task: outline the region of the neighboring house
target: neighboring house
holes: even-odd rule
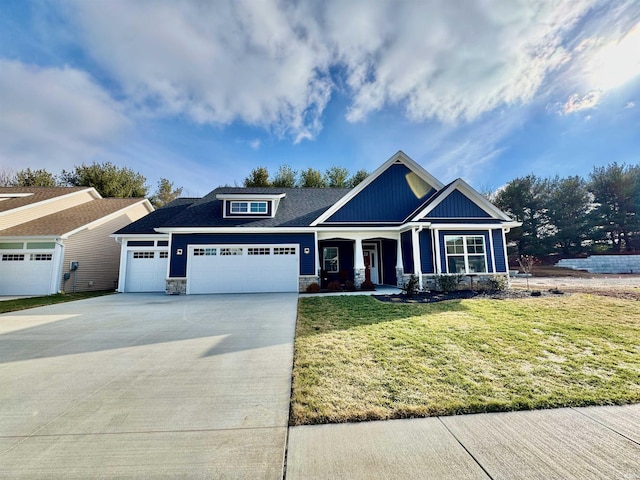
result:
[[[171,294],[301,291],[315,281],[325,286],[332,281],[352,281],[358,287],[367,279],[376,284],[401,285],[414,273],[423,287],[433,287],[437,274],[462,273],[477,280],[508,273],[505,234],[512,227],[519,225],[461,180],[444,185],[403,153],[398,152],[354,189],[260,188],[219,187],[200,199],[180,199],[121,229],[113,235],[122,247],[119,292],[162,291]]]
[[[60,291],[78,291],[114,289],[117,283],[120,249],[110,236],[113,231],[139,219],[154,210],[148,200],[141,198],[104,198],[92,187],[0,187],[0,295],[43,295],[56,293]]]

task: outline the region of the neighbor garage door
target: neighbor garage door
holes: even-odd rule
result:
[[[0,295],[46,295],[50,294],[50,286],[52,278],[53,268],[53,253],[28,253],[23,251],[19,253],[3,253],[0,257]]]
[[[216,293],[288,292],[298,292],[299,262],[298,245],[206,245],[189,247],[187,293],[193,294]]]
[[[128,251],[127,267],[125,286],[125,292],[165,292],[168,261],[168,251],[143,251]]]

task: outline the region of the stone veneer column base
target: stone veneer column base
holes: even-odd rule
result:
[[[402,288],[404,285],[405,281],[406,281],[404,277],[405,277],[404,273],[403,268],[399,268],[397,267],[395,268],[396,276],[396,284],[398,288]]]
[[[182,295],[186,294],[186,279],[180,278],[176,279],[166,279],[166,286],[165,293],[169,295]]]
[[[320,280],[319,276],[300,276],[299,279],[299,292],[302,293],[306,292],[308,286],[314,283],[320,284]]]
[[[354,284],[357,289],[359,289],[364,282],[366,278],[365,273],[365,268],[356,268],[358,269],[354,269]]]

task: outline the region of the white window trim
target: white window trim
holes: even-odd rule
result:
[[[269,201],[265,200],[229,200],[229,206],[228,213],[225,207],[225,217],[246,216],[269,216]],[[239,205],[245,203],[247,211],[234,211],[234,205]],[[264,212],[252,211],[252,205],[264,205]]]
[[[323,254],[322,267],[327,273],[339,273],[340,269],[339,258],[339,248],[337,247],[330,246],[328,247],[323,247],[323,251],[322,249]],[[326,264],[326,260],[325,253],[327,249],[335,249],[336,253],[335,258],[335,262],[336,270],[326,270],[325,268]]]
[[[462,273],[466,275],[479,275],[488,274],[487,247],[487,243],[484,234],[472,234],[470,235],[444,235],[444,247],[447,273]],[[485,268],[484,272],[470,272],[469,267],[469,256],[480,256],[480,254],[474,253],[469,253],[468,249],[467,238],[476,238],[477,237],[482,238],[484,264]],[[462,255],[463,256],[465,268],[465,272],[449,272],[449,257],[453,256],[458,257]],[[447,243],[448,239],[452,239],[455,238],[463,238],[463,253],[449,254],[447,251]]]

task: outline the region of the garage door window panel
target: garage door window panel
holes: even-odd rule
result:
[[[133,252],[133,258],[136,259],[151,259],[155,258],[155,252],[151,251],[142,251],[138,252]]]
[[[2,257],[2,261],[24,261],[25,259],[25,255],[23,254],[3,254]]]
[[[30,260],[33,261],[52,261],[52,254],[31,254],[30,256]]]
[[[252,248],[248,248],[248,255],[269,255],[271,254],[271,250],[270,248],[260,247],[250,247]]]
[[[220,255],[223,256],[239,256],[243,254],[242,248],[221,248],[220,251]]]

